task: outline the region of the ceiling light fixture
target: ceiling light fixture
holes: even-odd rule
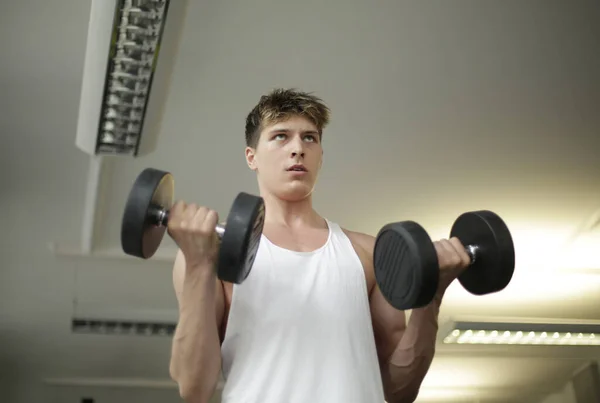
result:
[[[127,321],[105,320],[100,320],[85,318],[73,318],[71,324],[71,329],[72,333],[83,334],[112,335],[118,335],[122,336],[126,335],[139,336],[165,336],[172,337],[176,328],[176,323],[146,322]]]
[[[105,306],[95,306],[92,304],[83,304],[75,302],[73,306],[73,312],[71,320],[71,332],[79,334],[149,336],[172,336],[175,331],[178,318],[178,314],[177,310],[136,310],[114,307],[110,309]]]
[[[600,345],[600,322],[580,321],[564,321],[531,319],[531,320],[520,319],[519,321],[510,320],[504,321],[476,321],[466,320],[452,321],[450,325],[445,326],[446,330],[442,332],[442,340],[444,344],[514,345],[542,345],[565,346],[591,346]]]
[[[168,89],[168,85],[183,24],[187,0],[174,2],[167,0],[92,0],[84,68],[76,143],[79,148],[91,155],[119,155],[136,156],[153,150]],[[146,147],[142,147],[143,143],[148,143]]]

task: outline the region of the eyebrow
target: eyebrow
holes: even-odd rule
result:
[[[291,130],[283,128],[279,128],[281,129],[274,129],[268,132],[271,134],[280,133],[290,133],[291,131]],[[318,131],[310,130],[305,130],[307,131],[302,131],[302,134],[313,134],[317,135],[319,134]]]

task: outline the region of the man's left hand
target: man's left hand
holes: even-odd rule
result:
[[[454,237],[452,238],[435,241],[434,244],[437,254],[440,269],[438,289],[436,294],[440,297],[442,296],[447,288],[470,264],[470,258],[461,242],[458,238]]]

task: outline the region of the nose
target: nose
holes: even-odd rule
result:
[[[295,140],[291,142],[291,155],[294,159],[295,158],[299,156],[304,159],[305,154],[304,147],[304,143],[302,139],[296,138]]]

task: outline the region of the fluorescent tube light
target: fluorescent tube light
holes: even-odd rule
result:
[[[442,336],[444,344],[512,345],[542,345],[565,346],[593,346],[600,345],[600,323],[585,321],[559,321],[547,320],[543,321],[535,320],[528,320],[514,321],[453,321],[451,326]]]
[[[179,313],[175,310],[135,310],[119,309],[115,307],[111,309],[102,308],[98,309],[88,305],[82,305],[78,304],[75,307],[71,322],[71,332],[81,334],[114,335],[149,336],[165,336],[170,337],[174,334],[176,327]]]
[[[79,148],[91,155],[112,155],[139,156],[154,151],[167,96],[172,72],[180,40],[188,0],[179,0],[175,2],[168,0],[92,0],[91,5],[78,120],[76,143]]]

